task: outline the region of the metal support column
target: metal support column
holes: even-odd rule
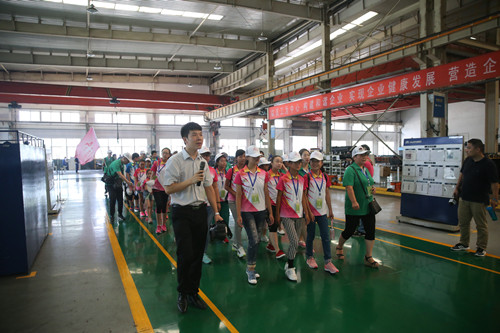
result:
[[[500,82],[496,81],[485,83],[485,152],[492,153],[498,152],[498,139],[499,117],[499,83]]]
[[[322,33],[322,70],[327,71],[331,69],[331,52],[330,29],[330,21],[326,10],[323,10],[323,21],[321,25]],[[327,110],[323,111],[322,120],[322,143],[323,151],[326,155],[331,153],[332,119],[332,114],[331,110]],[[329,88],[330,82],[326,81],[322,88]]]
[[[275,70],[274,65],[274,59],[272,50],[268,50],[266,57],[267,59],[267,90],[271,90],[273,88],[274,74]],[[268,120],[268,127],[267,131],[268,131],[267,135],[268,139],[268,154],[272,155],[274,156],[276,152],[275,147],[275,138],[270,134],[275,133],[275,127],[274,129],[275,124],[274,120]],[[267,48],[270,48],[269,44]]]

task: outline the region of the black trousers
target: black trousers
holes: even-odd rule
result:
[[[164,191],[153,190],[153,194],[156,204],[156,213],[158,214],[162,213],[166,213],[168,200],[168,196],[166,192]]]
[[[350,238],[354,233],[358,226],[361,219],[365,229],[365,240],[375,240],[375,216],[373,213],[369,213],[369,214],[361,216],[357,215],[346,215],[346,219],[345,228],[342,233],[342,237],[346,240]]]
[[[112,217],[114,217],[115,213],[115,208],[117,200],[118,202],[118,209],[119,215],[123,215],[123,190],[121,186],[114,187],[116,186],[112,185],[106,185],[106,188],[109,195],[110,215]]]
[[[178,292],[185,294],[197,294],[201,278],[202,270],[202,262],[208,229],[206,205],[205,204],[195,208],[188,206],[182,206],[172,205],[172,221],[177,247],[177,266]]]

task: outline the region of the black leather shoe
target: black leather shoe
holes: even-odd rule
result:
[[[205,310],[207,307],[206,303],[200,298],[198,294],[191,294],[193,295],[188,295],[187,298],[189,304],[199,309]]]
[[[187,296],[180,293],[178,295],[177,306],[178,310],[182,313],[184,313],[187,311],[188,303]]]

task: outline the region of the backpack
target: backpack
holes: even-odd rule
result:
[[[218,240],[224,240],[230,233],[232,237],[231,232],[225,221],[217,221],[209,227],[210,240],[212,241],[217,239]]]

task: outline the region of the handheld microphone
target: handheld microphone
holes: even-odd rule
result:
[[[203,171],[205,167],[205,161],[201,161],[200,166],[200,171]],[[198,181],[196,185],[199,186],[201,185],[201,181]]]

